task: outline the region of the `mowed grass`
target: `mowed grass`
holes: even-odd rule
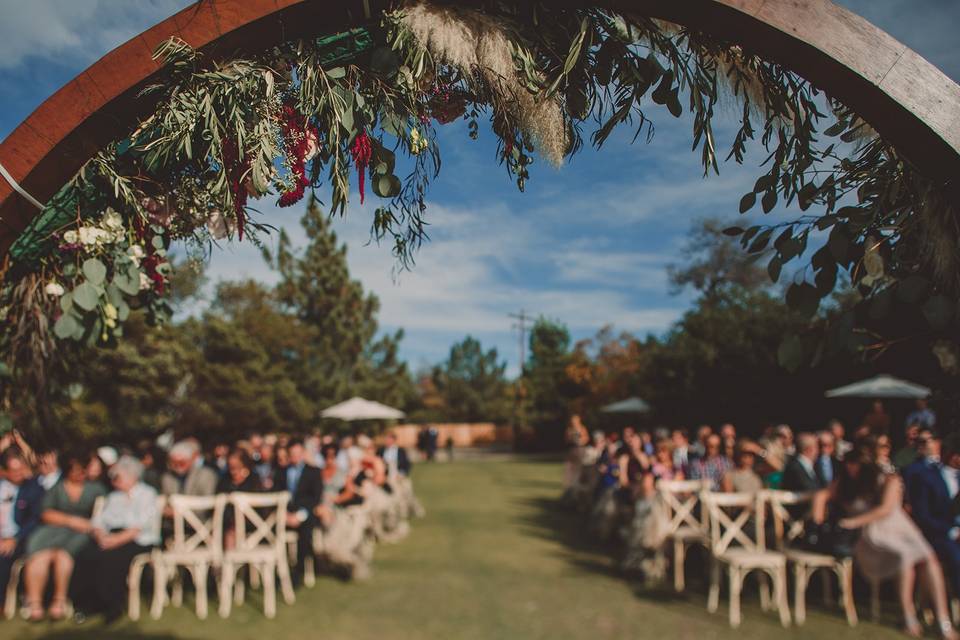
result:
[[[206,621],[195,619],[189,594],[182,609],[166,609],[161,620],[122,621],[106,629],[96,621],[79,627],[70,623],[30,625],[22,621],[0,622],[0,638],[145,638],[155,640],[187,638],[233,639],[320,638],[325,640],[482,639],[530,639],[687,638],[701,640],[734,638],[815,637],[834,639],[902,637],[894,627],[863,623],[851,630],[837,612],[812,607],[805,627],[783,630],[774,614],[759,611],[754,593],[745,597],[744,624],[734,632],[727,625],[725,598],[715,616],[706,613],[704,587],[694,579],[687,595],[677,597],[667,590],[648,591],[619,576],[607,553],[591,544],[578,517],[559,508],[561,465],[557,462],[504,457],[420,466],[415,469],[416,488],[428,512],[426,519],[414,521],[411,535],[399,544],[379,546],[371,580],[360,583],[346,583],[324,576],[313,589],[300,589],[295,606],[279,605],[275,620],[264,619],[258,592],[248,593],[248,602],[223,621],[213,611]]]

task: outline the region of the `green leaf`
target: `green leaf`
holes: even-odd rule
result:
[[[820,301],[820,297],[816,288],[808,283],[804,282],[791,284],[786,293],[786,301],[789,307],[805,317],[811,317],[817,312]]]
[[[778,200],[777,193],[774,189],[770,189],[765,192],[761,202],[764,214],[769,213],[776,205]]]
[[[783,264],[779,256],[774,256],[769,262],[767,268],[768,274],[772,282],[776,283],[778,281],[781,274]]]
[[[73,306],[73,299],[72,292],[67,292],[60,298],[59,303],[60,307],[63,312],[66,313],[70,312]]]
[[[931,326],[935,329],[944,329],[949,325],[954,315],[954,306],[948,297],[943,295],[935,295],[928,299],[922,308],[923,314]]]
[[[745,229],[735,226],[729,227],[723,230],[722,233],[728,236],[737,236],[743,233]]]
[[[756,236],[756,237],[750,245],[748,251],[751,253],[756,253],[764,250],[767,246],[772,235],[773,228],[768,228]]]
[[[753,191],[744,195],[741,199],[739,205],[739,212],[743,214],[750,210],[754,206],[756,202],[756,195]]]
[[[109,283],[106,288],[106,296],[109,303],[117,307],[124,303],[123,296],[118,286],[114,283]]]
[[[140,288],[140,280],[139,271],[136,266],[130,265],[126,271],[116,274],[113,279],[113,284],[115,284],[120,291],[128,295],[133,296],[138,295]]]
[[[804,353],[802,341],[797,335],[791,335],[784,338],[779,346],[777,354],[778,364],[792,373],[797,371],[803,364]]]
[[[836,262],[842,264],[846,264],[849,247],[849,241],[842,225],[838,225],[833,227],[830,233],[827,244],[830,253]]]
[[[683,112],[677,89],[674,89],[669,95],[667,101],[667,106],[670,113],[675,117],[680,117]]]
[[[72,313],[65,313],[55,322],[53,329],[55,335],[60,339],[66,339],[71,338],[79,331],[83,328]]]
[[[91,311],[98,305],[100,296],[95,287],[88,282],[83,282],[72,291],[72,297],[75,305],[86,311]]]
[[[161,250],[165,248],[163,236],[154,236],[151,241],[152,245],[156,249]]]
[[[376,195],[385,198],[392,198],[396,196],[400,193],[402,186],[398,177],[394,175],[385,175],[381,176],[375,176],[373,180],[373,189]]]
[[[346,76],[346,71],[344,67],[336,67],[326,71],[327,76],[332,79],[338,79],[342,78]]]
[[[930,283],[925,277],[913,275],[906,278],[899,282],[897,286],[897,295],[898,299],[907,304],[914,305],[918,303],[926,294],[929,288]]]
[[[830,127],[824,131],[824,134],[829,137],[835,137],[843,133],[847,127],[847,122],[843,120],[840,120]]]
[[[396,74],[399,68],[399,60],[397,56],[391,48],[385,46],[381,46],[373,50],[370,57],[370,68],[373,72],[390,77]]]
[[[87,281],[96,286],[102,284],[106,276],[107,270],[104,264],[98,258],[90,258],[83,262],[82,269],[83,273]]]

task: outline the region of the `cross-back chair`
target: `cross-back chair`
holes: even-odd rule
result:
[[[261,579],[264,597],[264,613],[269,619],[276,615],[276,581],[278,576],[283,597],[287,604],[293,604],[295,599],[286,550],[286,524],[287,508],[290,497],[288,492],[270,493],[231,493],[228,499],[235,512],[234,531],[235,535],[233,548],[225,549],[223,554],[219,609],[221,617],[229,616],[231,608],[231,591],[238,605],[243,602],[243,581],[236,579],[240,568],[247,565],[251,572],[257,571]]]
[[[827,554],[792,548],[793,544],[802,536],[804,529],[804,516],[808,513],[814,494],[771,490],[765,492],[773,520],[776,547],[782,552],[793,567],[795,592],[794,597],[794,617],[798,625],[804,624],[806,613],[806,592],[811,576],[818,571],[825,570],[837,576],[841,594],[841,601],[849,626],[855,626],[858,620],[853,591],[853,561],[851,557],[842,558]],[[826,582],[824,592],[826,600],[830,601],[829,582]]]
[[[131,562],[127,577],[128,589],[128,616],[133,620],[138,620],[140,615],[140,594],[143,571],[148,566],[152,566],[154,573],[154,579],[156,580],[158,562],[160,550],[156,548],[135,556]],[[157,496],[155,528],[158,532],[161,528],[161,523],[167,498],[161,495]],[[151,615],[155,618],[159,617],[159,613],[151,605]],[[96,505],[94,513],[98,513]]]
[[[711,564],[711,582],[708,600],[708,610],[712,613],[718,609],[721,572],[726,569],[729,576],[730,605],[729,616],[731,627],[737,628],[741,621],[741,592],[746,575],[757,570],[771,579],[774,585],[774,604],[778,610],[782,625],[786,627],[790,625],[790,614],[787,596],[787,571],[786,558],[782,553],[766,550],[764,536],[764,516],[766,495],[762,492],[756,494],[703,492],[701,500],[709,512]],[[747,529],[752,523],[754,536],[750,536]],[[766,592],[761,587],[761,596]]]
[[[673,543],[673,561],[674,587],[676,591],[681,592],[685,589],[685,557],[688,546],[699,544],[706,547],[709,539],[708,510],[701,507],[698,514],[697,509],[700,504],[700,495],[709,488],[709,480],[660,480],[656,485],[669,516],[668,537]]]

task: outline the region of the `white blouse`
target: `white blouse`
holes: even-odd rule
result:
[[[153,546],[160,543],[160,516],[156,490],[139,481],[129,492],[113,491],[107,497],[102,511],[93,517],[92,522],[94,528],[109,531],[135,528],[140,530],[134,541],[141,546]]]

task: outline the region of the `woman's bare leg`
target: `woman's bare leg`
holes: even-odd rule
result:
[[[906,630],[908,634],[918,638],[922,633],[922,629],[917,618],[914,600],[914,590],[916,571],[914,566],[903,567],[899,579],[898,592],[904,617]]]
[[[27,602],[31,610],[31,618],[38,611],[42,616],[42,601],[51,565],[54,555],[54,550],[43,550],[33,554],[26,560],[24,578]]]
[[[936,556],[932,555],[918,565],[922,575],[922,582],[933,602],[937,619],[944,636],[948,635],[947,631],[952,632],[952,627],[944,580],[941,566]]]
[[[62,608],[66,601],[68,589],[74,566],[74,559],[63,549],[57,551],[54,557],[54,588],[53,603]]]

